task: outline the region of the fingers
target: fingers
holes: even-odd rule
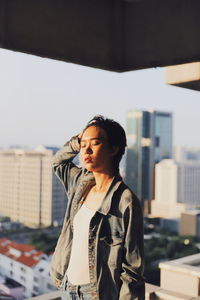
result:
[[[79,144],[81,140],[83,135],[83,131],[78,135],[78,138]]]

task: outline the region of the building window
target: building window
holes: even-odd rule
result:
[[[47,284],[47,288],[50,290],[55,290],[55,287],[52,285],[48,283]]]
[[[39,281],[37,277],[35,277],[33,278],[35,282],[38,282]]]
[[[42,272],[45,270],[42,268],[40,268],[39,271]]]
[[[25,283],[26,281],[25,277],[24,276],[20,276],[21,281]]]
[[[23,267],[20,268],[23,273],[26,273],[26,269]]]
[[[34,293],[35,292],[39,292],[39,290],[37,286],[33,286]]]

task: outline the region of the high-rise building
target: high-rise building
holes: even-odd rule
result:
[[[11,220],[19,222],[29,227],[37,228],[40,227],[46,227],[52,225],[60,225],[62,224],[67,202],[66,196],[63,187],[55,175],[53,174],[51,165],[52,157],[56,149],[50,148],[45,148],[41,146],[34,150],[12,149],[0,150],[0,214],[11,218]]]
[[[172,114],[168,112],[164,112],[152,110],[133,110],[128,112],[127,121],[127,140],[128,144],[126,170],[126,182],[134,191],[142,202],[153,199],[154,191],[154,168],[155,164],[165,158],[172,158]]]
[[[190,161],[176,162],[171,159],[163,159],[160,163],[156,164],[155,177],[155,200],[152,201],[151,206],[151,213],[153,216],[165,218],[180,218],[181,214],[187,210],[185,209],[199,209],[200,207],[200,162]]]
[[[191,160],[200,161],[200,148],[198,147],[179,146],[175,146],[174,149],[174,153],[173,157],[176,161]]]

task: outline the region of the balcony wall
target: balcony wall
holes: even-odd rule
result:
[[[163,289],[158,286],[152,285],[147,283],[146,286],[146,291],[145,300],[200,300],[200,297],[195,297],[184,295],[182,294],[169,291]],[[61,300],[60,295],[60,291],[55,291],[57,292],[53,292],[36,297],[34,297],[26,300]]]

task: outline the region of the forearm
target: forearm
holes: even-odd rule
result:
[[[80,147],[79,141],[78,139],[78,135],[73,137],[66,143],[65,143],[64,147],[59,150],[54,156],[52,162],[52,164],[55,174],[60,180],[64,185],[67,192],[69,191],[72,186],[74,186],[74,184],[78,182],[78,178],[81,173],[82,169],[77,167],[72,161],[75,156],[79,153]]]
[[[80,147],[80,145],[78,139],[78,135],[71,138],[70,141],[66,142],[62,148],[58,151],[57,151],[52,160],[52,166],[55,168],[62,164],[65,164],[71,162],[75,156],[79,153]]]

